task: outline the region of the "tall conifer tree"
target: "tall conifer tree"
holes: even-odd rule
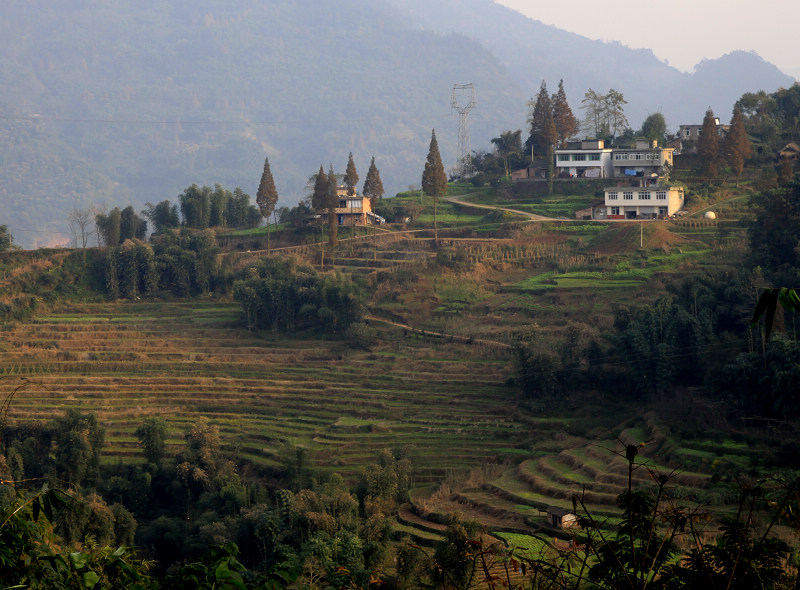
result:
[[[557,140],[559,147],[565,148],[568,140],[576,134],[578,127],[578,123],[568,103],[563,85],[563,79],[559,81],[557,93],[552,96],[553,116],[556,129]]]
[[[359,178],[353,158],[352,152],[350,151],[344,179],[344,183],[347,188],[347,193],[351,196],[356,194],[357,190],[357,185]]]
[[[557,140],[557,132],[553,112],[552,102],[547,91],[546,82],[543,80],[529,119],[531,126],[529,142],[534,146],[534,150],[539,153],[544,153],[548,164],[548,193],[552,195],[553,189],[554,156],[552,151]]]
[[[437,215],[436,217],[438,197],[445,195],[447,191],[447,178],[444,169],[439,151],[438,144],[435,133],[433,129],[427,157],[422,177],[422,188],[424,193],[433,197],[434,209],[434,241],[438,243]]]
[[[316,213],[320,213],[327,208],[327,199],[328,181],[327,176],[322,165],[320,165],[320,169],[316,175],[311,201],[311,205]]]
[[[384,195],[384,190],[378,169],[375,164],[375,159],[373,155],[368,171],[362,191],[364,196],[370,199],[371,208],[374,212],[378,200]]]
[[[553,112],[552,102],[547,91],[546,83],[543,79],[540,90],[535,101],[531,101],[532,108],[529,116],[530,130],[529,145],[533,145],[535,153],[547,152],[548,146],[552,146],[557,141],[557,134]]]
[[[267,251],[270,252],[270,228],[269,217],[274,210],[278,200],[278,195],[270,168],[268,158],[266,156],[262,175],[256,196],[256,202],[259,207],[262,218],[267,219]]]
[[[736,176],[737,185],[744,166],[745,159],[749,156],[752,148],[745,129],[743,117],[740,107],[735,104],[733,112],[730,129],[724,139],[723,144],[723,150],[725,158]]]
[[[710,106],[706,112],[703,122],[701,133],[697,145],[698,155],[702,171],[710,181],[718,175],[719,151],[719,139],[717,135],[717,128],[716,119]]]

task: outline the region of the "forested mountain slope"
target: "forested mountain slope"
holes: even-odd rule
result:
[[[222,1],[113,3],[75,0],[54,5],[38,1],[8,3],[0,27],[0,107],[5,140],[0,149],[4,191],[0,214],[18,241],[31,246],[41,234],[25,234],[27,229],[62,229],[69,208],[92,203],[123,204],[126,197],[135,205],[172,198],[191,183],[237,186],[254,195],[265,155],[269,156],[283,203],[292,204],[302,197],[305,180],[323,163],[343,172],[350,150],[364,175],[371,156],[375,155],[387,192],[396,191],[419,178],[431,129],[437,128],[445,160],[453,164],[458,123],[449,110],[452,84],[472,81],[481,91],[481,116],[474,119],[473,134],[485,144],[496,130],[524,123],[525,101],[501,66],[482,46],[461,36],[412,31],[385,5],[357,0],[322,4],[308,0],[263,3],[245,0],[231,4]],[[89,171],[71,184],[64,179],[83,166]]]

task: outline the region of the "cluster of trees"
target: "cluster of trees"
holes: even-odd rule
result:
[[[295,258],[271,257],[263,259],[247,270],[245,279],[234,283],[233,288],[234,299],[242,305],[246,325],[248,329],[271,330],[282,332],[309,329],[330,333],[342,333],[361,317],[361,306],[353,283],[341,276],[332,277],[319,275],[312,267],[299,264]]]
[[[700,136],[697,142],[697,150],[702,172],[707,178],[712,179],[718,177],[720,164],[726,163],[738,180],[744,168],[745,161],[751,156],[752,147],[745,128],[744,121],[741,109],[738,104],[734,106],[730,127],[727,133],[721,138],[718,134],[715,114],[710,108],[706,111]]]
[[[69,212],[68,220],[75,247],[86,248],[95,234],[99,245],[107,247],[119,246],[129,239],[145,240],[149,229],[153,235],[160,235],[179,228],[189,228],[202,230],[210,228],[246,228],[257,227],[265,216],[272,214],[277,198],[277,192],[266,201],[261,201],[258,206],[250,204],[250,197],[238,187],[231,192],[218,184],[213,187],[192,185],[178,196],[178,205],[167,199],[155,204],[147,202],[144,210],[138,214],[131,205],[122,209],[116,207],[110,211],[95,211],[91,208],[77,208]],[[268,160],[265,164],[265,174],[269,173]]]
[[[399,451],[382,450],[352,491],[336,473],[321,481],[311,479],[305,450],[288,444],[281,450],[281,468],[276,470],[269,489],[262,482],[246,481],[223,444],[218,427],[202,417],[186,427],[181,447],[172,452],[165,443],[172,436],[163,417],[146,418],[135,432],[146,463],[102,466],[99,460],[104,443],[104,429],[94,414],[72,410],[48,423],[5,429],[0,464],[2,504],[0,508],[0,579],[5,587],[20,584],[32,588],[255,588],[283,588],[293,581],[300,587],[366,587],[387,564],[392,519],[400,503],[408,500],[410,461]],[[41,492],[27,492],[25,482],[48,482]],[[126,547],[138,546],[138,555]],[[70,493],[58,492],[54,485]]]
[[[788,141],[800,141],[800,84],[796,83],[789,88],[782,88],[772,93],[761,91],[753,93],[745,93],[735,104],[741,111],[747,134],[753,138],[756,144],[755,157],[758,161],[766,163],[772,161],[780,148]]]
[[[147,223],[135,211],[131,205],[121,210],[118,206],[108,213],[96,213],[95,222],[99,242],[102,246],[113,247],[131,239],[144,240],[147,233]],[[87,238],[85,230],[81,235],[82,241],[85,245]]]
[[[127,299],[169,293],[179,296],[195,295],[222,287],[226,284],[219,269],[217,258],[219,251],[213,230],[198,231],[185,229],[153,236],[150,243],[130,238],[120,245],[107,249],[105,263],[105,284],[107,294],[112,298],[122,297]]]
[[[250,204],[250,197],[240,189],[236,188],[233,193],[217,184],[213,190],[208,186],[199,187],[194,184],[189,187],[178,197],[180,210],[183,219],[182,226],[195,229],[220,228],[239,228],[256,227],[261,222],[262,213],[260,208]],[[154,222],[154,233],[159,233],[178,226],[174,225],[175,216],[168,201],[159,203],[162,214],[169,209],[170,215],[165,218],[167,224],[158,224]]]
[[[611,88],[605,95],[590,88],[585,94],[582,100],[582,108],[586,114],[581,127],[590,137],[608,139],[612,141],[627,129],[629,125],[627,118],[624,113],[624,106],[627,102],[621,92]]]

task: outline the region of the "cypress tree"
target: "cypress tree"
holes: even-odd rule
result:
[[[327,208],[327,203],[326,198],[328,187],[328,179],[326,174],[322,165],[320,165],[320,168],[316,176],[311,201],[311,205],[315,212],[319,213],[320,212]]]
[[[740,108],[737,104],[734,108],[730,128],[723,142],[723,149],[725,158],[735,174],[737,185],[742,171],[743,171],[745,159],[749,156],[751,149],[751,145],[745,129],[742,113]]]
[[[362,191],[364,196],[370,198],[371,209],[374,211],[377,204],[377,200],[381,198],[384,193],[384,189],[382,183],[379,172],[375,164],[375,159],[373,155],[368,171]]]
[[[529,120],[531,127],[529,142],[534,146],[534,151],[545,152],[548,165],[548,193],[552,195],[553,157],[553,147],[558,138],[550,97],[547,91],[546,82],[543,80]]]
[[[350,151],[344,179],[344,183],[347,188],[347,194],[351,196],[356,194],[359,177],[354,163],[352,151],[351,153]]]
[[[553,115],[556,131],[557,140],[558,144],[561,148],[565,148],[568,140],[575,135],[578,127],[578,123],[568,103],[563,85],[563,78],[559,83],[557,92],[552,98]]]
[[[272,213],[278,200],[278,195],[269,165],[268,157],[266,156],[263,171],[256,197],[256,201],[260,210],[261,216],[267,220],[267,251],[270,252],[270,230],[269,217]]]
[[[710,181],[718,175],[719,149],[719,140],[717,134],[717,124],[712,110],[710,106],[706,113],[703,121],[701,133],[697,143],[698,155],[702,171]]]
[[[445,195],[447,191],[447,179],[439,152],[438,143],[433,129],[427,157],[422,177],[422,188],[424,193],[433,197],[434,207],[434,240],[438,242],[438,235],[436,213],[438,197]]]
[[[547,91],[546,82],[542,81],[539,92],[529,116],[530,130],[529,144],[533,144],[535,152],[541,153],[557,142],[557,132],[554,119],[552,102]]]

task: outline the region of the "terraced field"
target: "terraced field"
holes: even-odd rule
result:
[[[408,447],[418,482],[439,479],[448,472],[498,460],[519,451],[515,443],[528,427],[514,412],[514,393],[505,384],[508,362],[482,347],[405,334],[401,329],[383,335],[388,344],[375,352],[355,351],[339,341],[296,339],[249,333],[239,327],[239,307],[233,303],[212,302],[196,303],[135,302],[131,303],[75,305],[31,322],[4,325],[0,365],[8,392],[20,378],[30,381],[13,399],[9,415],[10,421],[43,420],[62,413],[67,406],[96,411],[107,427],[105,461],[141,460],[134,432],[145,416],[166,416],[171,429],[171,445],[179,444],[185,426],[204,415],[220,426],[224,442],[242,458],[261,465],[275,464],[285,443],[310,449],[315,468],[354,476],[385,447]]]

